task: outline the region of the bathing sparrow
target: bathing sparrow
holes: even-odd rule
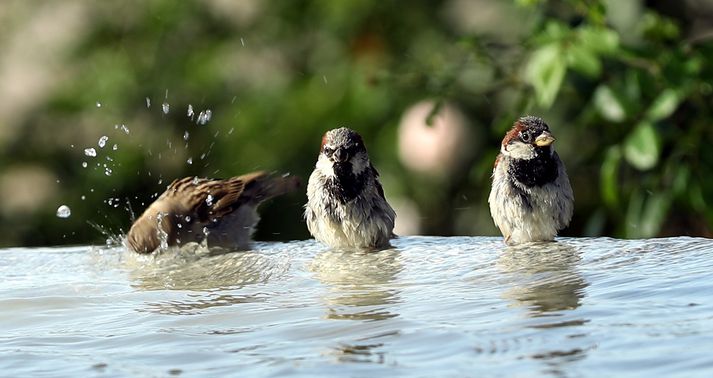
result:
[[[169,246],[182,245],[189,242],[200,242],[207,238],[207,245],[233,249],[247,249],[259,217],[256,209],[263,201],[295,190],[299,185],[299,178],[291,176],[276,177],[264,172],[254,172],[249,174],[225,179],[212,179],[188,177],[173,181],[162,195],[156,199],[133,224],[127,235],[128,246],[134,251],[142,253],[149,253],[160,247],[165,249]]]
[[[394,236],[393,231],[396,214],[385,198],[384,192],[378,178],[379,174],[370,162],[366,148],[360,134],[350,129],[342,127],[328,131],[324,134],[316,166],[309,179],[307,190],[308,201],[305,207],[305,217],[309,231],[317,240],[331,247],[352,247],[372,249],[379,249],[389,247],[389,240]]]
[[[555,139],[550,132],[548,126],[541,118],[528,116],[519,119],[505,136],[502,142],[500,152],[496,159],[492,177],[492,186],[488,201],[494,222],[504,236],[506,244],[511,245],[536,241],[552,241],[558,232],[569,224],[573,213],[573,192],[563,163],[554,149],[553,143]]]

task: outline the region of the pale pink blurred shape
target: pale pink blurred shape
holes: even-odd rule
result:
[[[405,112],[401,119],[398,130],[398,151],[401,162],[410,170],[434,176],[443,177],[453,172],[464,164],[473,153],[471,135],[465,115],[456,106],[445,103],[432,118],[432,124],[428,125],[426,120],[435,107],[435,101],[423,101],[412,106]]]

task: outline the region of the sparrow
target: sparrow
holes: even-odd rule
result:
[[[362,138],[356,131],[343,127],[328,131],[324,134],[315,168],[309,178],[307,189],[308,202],[305,206],[305,218],[310,233],[317,240],[333,248],[351,247],[369,249],[381,249],[390,247],[389,240],[395,236],[393,232],[396,214],[387,201],[377,171],[371,163]]]
[[[552,241],[559,231],[566,227],[572,218],[574,198],[565,167],[554,149],[553,143],[555,139],[550,132],[547,124],[540,118],[526,115],[515,122],[511,130],[506,133],[502,141],[500,152],[496,159],[492,177],[492,186],[488,200],[492,218],[504,237],[506,244],[511,245],[539,241]]]
[[[149,253],[159,248],[164,249],[170,246],[180,246],[190,242],[201,242],[207,239],[208,247],[220,247],[234,249],[247,249],[259,218],[257,207],[265,200],[291,192],[300,185],[298,178],[286,175],[278,177],[264,172],[255,172],[226,179],[213,179],[190,177],[174,180],[162,195],[157,198],[132,225],[126,237],[128,246],[131,250],[141,253]]]

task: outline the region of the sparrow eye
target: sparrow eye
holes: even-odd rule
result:
[[[521,132],[520,134],[520,138],[522,142],[526,143],[530,143],[531,141],[531,134],[528,132]]]
[[[334,149],[329,147],[325,147],[323,148],[323,152],[327,157],[331,157],[334,152]]]

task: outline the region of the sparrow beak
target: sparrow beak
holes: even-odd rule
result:
[[[334,151],[333,155],[335,162],[345,162],[348,160],[349,156],[348,152],[344,149],[342,148],[338,148]]]
[[[545,131],[539,135],[535,140],[535,144],[539,147],[543,147],[551,145],[555,140],[555,139],[549,132]]]

